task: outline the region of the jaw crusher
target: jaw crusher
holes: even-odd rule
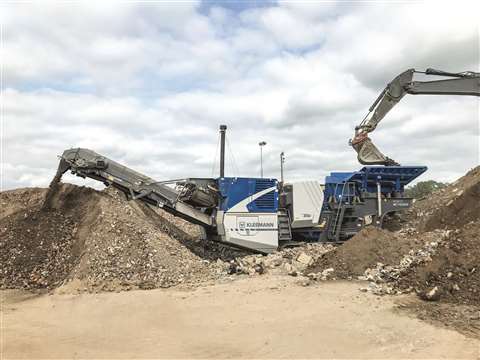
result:
[[[56,175],[51,185],[52,190],[67,170],[80,177],[94,179],[123,192],[129,200],[142,201],[203,227],[209,240],[262,253],[271,253],[280,247],[309,242],[343,242],[366,226],[382,226],[385,218],[395,213],[409,208],[413,200],[404,196],[404,187],[427,170],[425,166],[366,166],[355,172],[332,172],[325,180],[324,184],[314,181],[283,183],[273,178],[225,177],[221,166],[221,176],[217,178],[190,178],[162,181],[157,181],[84,147],[65,150],[62,154]]]

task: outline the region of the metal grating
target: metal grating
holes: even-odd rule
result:
[[[268,193],[263,195],[254,201],[255,206],[259,209],[270,209],[275,207],[275,193],[272,189],[272,191]],[[255,185],[255,193],[271,187],[275,185],[275,181],[267,179],[257,179]]]

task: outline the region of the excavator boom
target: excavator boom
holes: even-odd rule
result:
[[[405,94],[422,95],[449,95],[480,96],[480,73],[472,72],[453,73],[432,69],[428,69],[424,72],[420,72],[410,68],[393,79],[382,92],[370,108],[368,114],[363,120],[355,129],[355,137],[349,142],[357,153],[359,162],[366,165],[400,165],[393,160],[385,156],[372,142],[368,135],[370,132],[374,131],[378,124],[395,105],[402,99]],[[433,75],[437,76],[450,77],[450,79],[446,79],[429,81],[413,81],[414,73],[422,73],[426,75]]]

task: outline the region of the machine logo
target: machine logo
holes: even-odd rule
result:
[[[395,207],[408,207],[410,206],[410,202],[408,201],[398,200],[394,200],[392,204]]]
[[[260,221],[258,217],[248,216],[250,217],[237,217],[237,231],[240,235],[247,236],[252,236],[256,235],[260,231],[269,231],[275,228],[275,223],[268,221]]]

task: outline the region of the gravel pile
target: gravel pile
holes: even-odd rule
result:
[[[410,228],[420,232],[430,231],[437,229],[459,229],[473,221],[478,221],[480,212],[480,166],[471,170],[467,174],[448,186],[435,192],[428,197],[417,201],[408,212],[406,228]]]
[[[125,201],[123,194],[111,189],[100,192],[91,189],[62,183],[46,208],[42,207],[45,190],[17,190],[1,196],[9,209],[0,220],[0,260],[2,264],[0,283],[1,288],[52,288],[65,285],[73,290],[89,291],[168,287],[179,285],[194,286],[213,280],[222,275],[223,261],[215,261],[220,253],[226,261],[235,255],[217,248],[209,257],[202,257],[202,253],[208,252],[199,238],[200,232],[198,228],[179,220],[174,224],[164,217],[161,210],[156,211],[141,203]],[[32,204],[25,198],[36,198]]]
[[[61,209],[42,210],[43,200],[46,193],[46,189],[23,189],[1,193],[3,211],[0,220],[0,261],[2,265],[0,272],[0,287],[5,288],[40,288],[57,286],[69,275],[81,253],[81,248],[77,239],[81,219],[85,214],[89,206],[94,206],[97,201],[94,190],[85,188],[79,188],[72,192],[73,187],[66,187],[58,195],[56,200],[64,205]],[[77,198],[89,199],[84,202],[78,202]]]
[[[41,188],[27,188],[23,189],[19,189],[0,192],[0,219],[17,212],[39,206],[43,201],[47,192],[47,189]]]

